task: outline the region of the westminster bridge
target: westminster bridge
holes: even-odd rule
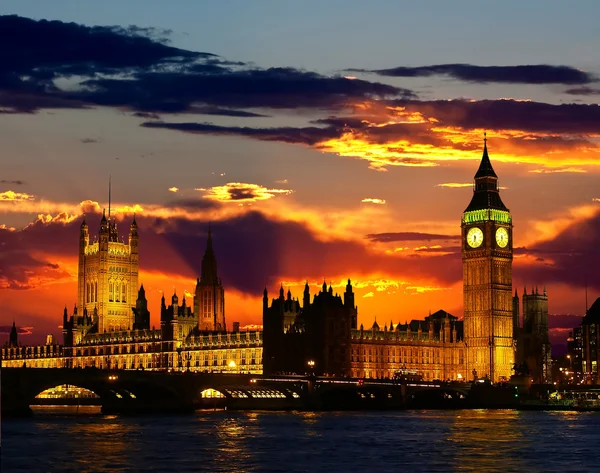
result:
[[[120,413],[191,412],[202,408],[253,409],[396,409],[424,406],[460,407],[465,404],[471,386],[465,383],[415,382],[395,382],[388,380],[338,378],[307,376],[275,376],[202,372],[181,372],[134,370],[112,370],[89,368],[1,368],[2,410],[3,415],[26,415],[31,413],[30,406],[49,403],[66,404],[63,400],[43,398],[42,394],[53,388],[66,385],[83,389],[94,396],[90,399],[69,399],[71,404],[80,402],[101,405],[103,413]]]

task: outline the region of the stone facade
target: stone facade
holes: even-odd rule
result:
[[[513,326],[512,283],[512,261],[513,257],[512,220],[510,213],[500,198],[498,186],[498,178],[492,167],[485,144],[480,166],[475,176],[472,200],[464,212],[461,226],[462,230],[463,285],[464,301],[464,341],[468,348],[467,364],[469,372],[479,377],[488,377],[494,382],[509,379],[512,374],[515,358],[515,351]]]

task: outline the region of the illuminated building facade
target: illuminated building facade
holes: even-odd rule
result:
[[[138,289],[138,271],[139,261],[138,252],[139,238],[137,224],[134,217],[129,230],[128,241],[119,238],[116,221],[107,216],[103,213],[98,238],[91,242],[88,227],[85,217],[80,229],[78,276],[78,314],[87,324],[87,317],[92,325],[97,325],[98,333],[117,331],[128,331],[133,329],[135,301]],[[75,341],[80,341],[87,329],[89,324],[81,327],[77,326],[78,318],[75,318]]]
[[[464,341],[468,348],[467,364],[469,373],[480,378],[487,377],[494,382],[510,378],[515,360],[515,349],[513,335],[512,267],[513,251],[511,214],[502,201],[498,190],[498,178],[492,167],[488,153],[486,139],[480,165],[474,177],[473,196],[463,215],[461,227],[462,231],[463,284],[464,304]]]
[[[376,321],[370,329],[357,328],[358,310],[354,303],[352,283],[349,279],[343,297],[333,293],[333,288],[324,282],[322,289],[311,302],[309,286],[305,285],[302,308],[298,299],[293,299],[289,290],[285,299],[283,287],[279,292],[279,298],[272,299],[270,307],[266,288],[263,300],[264,363],[265,374],[310,372],[320,375],[345,376],[371,378],[391,378],[399,370],[415,370],[426,380],[456,380],[464,378],[466,348],[462,340],[463,325],[457,318],[441,310],[420,321],[414,320],[409,323],[379,327]]]
[[[53,337],[49,337],[45,346],[19,346],[16,328],[14,324],[7,344],[2,349],[2,367],[58,368],[62,367],[79,368],[91,367],[111,369],[180,370],[243,373],[262,373],[262,331],[241,331],[227,332],[225,324],[224,291],[221,279],[217,277],[217,266],[210,231],[202,264],[202,275],[197,282],[194,312],[184,296],[181,301],[175,292],[167,306],[164,295],[161,301],[160,329],[150,328],[150,314],[143,285],[137,291],[138,269],[138,229],[134,218],[130,227],[128,244],[119,239],[116,222],[110,222],[103,212],[98,241],[90,243],[86,219],[81,225],[79,253],[78,300],[71,315],[65,307],[63,315],[63,345],[56,344]]]

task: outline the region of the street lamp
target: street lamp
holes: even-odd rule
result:
[[[314,374],[315,361],[311,359],[312,360],[308,360],[307,364],[312,375],[313,374]]]
[[[234,369],[236,368],[236,364],[234,360],[231,360],[228,364],[228,365],[230,369]]]

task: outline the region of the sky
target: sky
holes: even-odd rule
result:
[[[472,180],[482,154],[483,132],[487,132],[489,153],[514,224],[513,286],[518,290],[547,287],[552,342],[564,346],[568,329],[577,325],[587,305],[599,297],[600,231],[600,78],[597,24],[600,6],[596,1],[561,2],[508,1],[502,2],[292,1],[184,1],[106,2],[4,0],[0,6],[0,330],[5,336],[14,320],[26,343],[42,342],[48,332],[59,336],[62,310],[76,303],[78,228],[85,213],[91,232],[97,232],[102,209],[108,205],[108,178],[112,176],[112,207],[123,237],[135,212],[140,229],[140,278],[148,297],[152,325],[159,326],[159,300],[163,292],[193,293],[210,221],[220,274],[226,289],[226,318],[244,325],[261,324],[262,289],[275,296],[281,284],[299,298],[306,280],[314,295],[325,279],[341,294],[349,277],[355,286],[360,324],[420,319],[439,308],[462,317],[462,276],[459,233],[461,216],[472,195]]]

